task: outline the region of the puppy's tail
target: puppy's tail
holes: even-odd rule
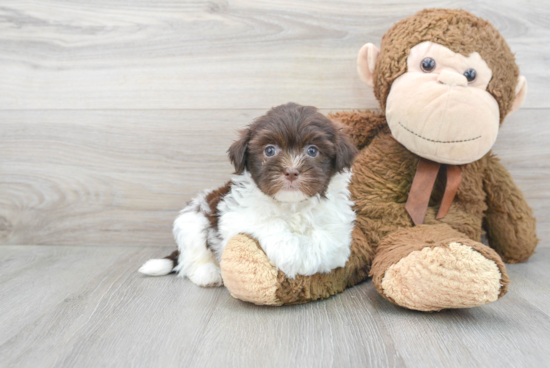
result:
[[[151,276],[163,276],[173,272],[173,270],[178,264],[179,250],[177,250],[168,256],[162,259],[150,259],[142,265],[138,271],[143,274]]]

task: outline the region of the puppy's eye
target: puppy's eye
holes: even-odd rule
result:
[[[420,66],[423,72],[429,73],[432,72],[435,68],[436,67],[436,63],[434,59],[429,57],[423,59]]]
[[[316,147],[312,146],[310,146],[307,150],[307,154],[311,157],[317,157],[319,153],[318,149]]]
[[[264,152],[265,156],[270,157],[275,156],[275,155],[277,152],[275,147],[273,146],[269,146],[265,148]]]
[[[463,75],[464,75],[469,83],[473,82],[475,80],[476,76],[476,71],[473,69],[469,69],[465,71]]]

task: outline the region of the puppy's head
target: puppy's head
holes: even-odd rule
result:
[[[236,174],[240,174],[245,170],[249,171],[256,184],[262,192],[282,202],[297,202],[316,195],[324,195],[333,176],[346,168],[350,168],[358,151],[340,127],[318,112],[316,108],[309,106],[302,106],[291,102],[273,108],[265,115],[258,118],[245,129],[240,132],[240,139],[233,143],[228,152],[231,161],[235,167]]]

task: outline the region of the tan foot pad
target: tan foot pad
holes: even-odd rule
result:
[[[471,247],[454,242],[447,247],[424,248],[419,251],[414,251],[397,263],[389,267],[385,274],[381,284],[385,294],[397,304],[410,309],[425,311],[436,311],[449,308],[465,308],[483,305],[497,300],[499,295],[501,275],[495,262],[486,258]]]
[[[222,255],[220,266],[224,284],[228,289],[233,297],[245,301],[260,305],[283,305],[276,296],[277,286],[277,271],[265,254],[258,246],[255,240],[245,235],[240,234],[231,239],[227,245]]]

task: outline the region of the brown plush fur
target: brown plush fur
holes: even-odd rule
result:
[[[353,141],[361,150],[355,162],[350,187],[357,215],[351,259],[345,267],[324,275],[300,276],[292,280],[279,272],[277,279],[277,302],[284,304],[294,304],[327,297],[367,278],[366,271],[373,260],[371,273],[374,284],[382,295],[394,302],[384,291],[381,285],[386,271],[413,252],[426,248],[447,247],[453,242],[469,247],[498,267],[500,284],[499,297],[505,294],[509,280],[502,260],[512,263],[526,261],[533,253],[538,241],[535,231],[535,219],[521,192],[514,183],[507,171],[491,153],[465,167],[462,173],[462,182],[447,215],[439,221],[435,218],[444,192],[446,177],[444,169],[439,173],[430,201],[424,225],[415,227],[405,207],[419,158],[392,138],[388,128],[384,112],[365,111],[336,113],[331,117],[346,127]],[[512,105],[519,72],[512,53],[501,35],[489,23],[461,10],[445,10],[433,9],[422,11],[395,24],[383,38],[381,50],[374,72],[374,92],[384,110],[391,83],[406,70],[406,61],[410,48],[423,41],[433,41],[464,55],[478,51],[494,73],[487,90],[496,98],[500,108],[501,123]],[[488,236],[490,248],[480,243],[485,228]],[[406,306],[413,309],[438,310],[442,307],[424,307]]]

